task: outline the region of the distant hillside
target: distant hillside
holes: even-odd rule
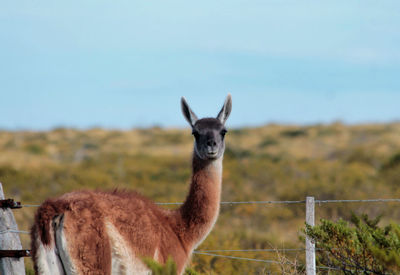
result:
[[[338,123],[329,125],[299,126],[275,125],[253,128],[230,129],[226,138],[227,145],[224,162],[222,201],[273,200],[302,200],[309,194],[321,199],[400,198],[400,123],[350,126]],[[37,204],[47,198],[78,189],[108,189],[119,188],[134,189],[159,202],[178,202],[183,200],[188,188],[190,173],[190,159],[192,148],[192,138],[189,130],[151,128],[126,131],[57,129],[47,132],[16,132],[0,131],[0,180],[3,184],[7,196],[28,204]],[[202,245],[200,249],[220,249],[301,247],[302,243],[298,240],[299,230],[304,224],[304,210],[302,205],[248,205],[234,206],[226,205],[221,207],[221,215],[214,230]],[[351,211],[384,214],[384,220],[400,221],[400,208],[393,204],[346,204],[324,205],[317,208],[317,220],[321,217],[336,219],[349,217]],[[239,274],[252,273],[263,274],[265,264],[230,260],[205,256],[193,256],[193,265],[196,270],[213,274]],[[28,230],[32,221],[34,208],[24,208],[15,212],[20,229]],[[239,254],[235,256],[268,259],[274,259],[278,255],[265,253]],[[29,239],[25,236],[23,240],[26,248],[29,244]],[[299,253],[298,258],[302,261],[303,255]],[[272,270],[279,267],[270,266]]]

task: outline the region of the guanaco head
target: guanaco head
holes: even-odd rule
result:
[[[195,139],[194,150],[195,154],[201,159],[206,160],[213,160],[222,157],[225,149],[224,137],[227,132],[225,127],[225,123],[229,116],[232,108],[232,102],[231,95],[228,94],[223,106],[216,118],[208,118],[198,119],[187,103],[184,97],[181,98],[181,104],[183,115],[189,123],[192,128],[192,133]]]

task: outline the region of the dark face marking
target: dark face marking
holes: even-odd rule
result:
[[[192,133],[195,139],[195,143],[194,146],[195,150],[195,154],[201,159],[206,160],[212,160],[220,158],[223,154],[225,149],[224,137],[227,131],[222,123],[218,119],[212,118],[204,118],[197,121],[194,125],[192,129]]]
[[[199,120],[187,103],[184,97],[181,98],[181,108],[184,116],[192,128],[192,132],[195,139],[194,148],[194,152],[196,156],[203,160],[214,160],[222,157],[225,149],[224,138],[227,131],[224,125],[230,114],[232,107],[232,102],[231,95],[228,94],[223,106],[216,118],[204,118]]]

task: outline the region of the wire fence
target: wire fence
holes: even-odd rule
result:
[[[234,206],[232,205],[249,204],[303,204],[307,202],[304,200],[285,200],[283,201],[226,201],[220,202],[220,205],[229,205]],[[321,204],[326,203],[356,203],[377,202],[383,202],[381,203],[390,202],[400,202],[400,199],[361,199],[357,200],[315,200],[315,203]],[[181,205],[184,203],[182,202],[158,202],[155,204],[160,205]],[[39,204],[21,204],[22,207],[38,207],[41,205]]]
[[[220,202],[220,205],[229,205],[234,206],[232,205],[247,204],[302,204],[306,203],[306,200],[285,200],[283,201],[226,201]],[[376,202],[400,202],[400,199],[361,199],[359,200],[315,200],[315,203],[323,204],[324,203],[355,203]],[[181,205],[184,203],[180,202],[159,202],[155,204],[162,205]],[[31,205],[34,206],[39,206],[37,205]]]
[[[231,252],[298,252],[305,251],[305,249],[303,248],[296,248],[292,249],[230,249],[204,250],[196,250],[196,252],[207,253],[212,253]]]
[[[246,261],[267,263],[270,264],[281,264],[281,262],[275,260],[259,259],[229,255],[224,255],[219,253],[244,253],[267,252],[301,253],[306,251],[308,249],[302,248],[289,248],[275,249],[223,249],[201,250],[196,250],[192,252],[197,255],[203,255],[228,259]],[[305,204],[307,200],[294,200],[274,201],[226,201],[220,202],[220,206],[231,206],[249,204],[259,205],[280,204]],[[319,205],[323,204],[338,203],[377,203],[400,202],[400,199],[389,199],[379,198],[377,199],[342,200],[315,200],[315,203]],[[21,234],[30,234],[29,231],[10,229],[0,231],[0,234],[10,233]],[[341,270],[340,268],[327,266],[316,266],[315,269],[328,270]],[[182,205],[182,202],[158,202],[157,205]],[[22,204],[21,207],[40,207],[40,204]],[[322,250],[317,248],[314,250]],[[366,273],[370,273],[367,270]]]

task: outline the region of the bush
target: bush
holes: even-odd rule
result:
[[[318,254],[317,260],[318,264],[339,269],[345,274],[386,274],[388,273],[399,274],[400,270],[400,225],[396,224],[392,224],[385,227],[379,227],[380,216],[372,220],[365,214],[359,216],[352,214],[351,222],[352,226],[347,222],[341,219],[337,222],[321,219],[321,225],[313,227],[306,225],[304,232],[314,240],[316,244]]]
[[[303,136],[307,136],[307,130],[303,129],[289,129],[291,130],[286,130],[281,132],[281,135],[285,137],[294,138]]]
[[[177,274],[177,270],[175,262],[170,257],[165,264],[165,265],[160,264],[157,262],[151,259],[144,259],[145,264],[149,267],[152,272],[153,275],[175,275]],[[184,273],[184,275],[201,275],[189,268],[187,268]]]

